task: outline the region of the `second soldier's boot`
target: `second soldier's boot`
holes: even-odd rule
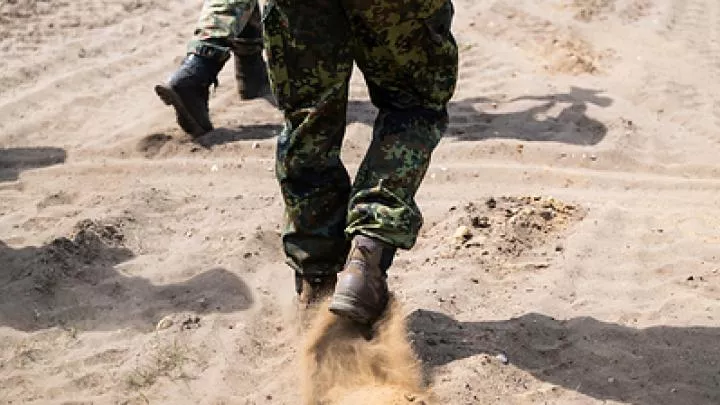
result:
[[[167,83],[155,86],[155,91],[166,105],[170,105],[175,109],[177,122],[184,131],[194,137],[198,137],[212,130],[213,126],[210,120],[208,103],[210,86],[217,83],[217,76],[223,64],[214,59],[193,54],[189,54],[183,61],[179,69],[171,75]]]
[[[361,324],[370,325],[380,318],[386,307],[389,299],[389,295],[386,272],[391,263],[395,252],[395,248],[379,240],[361,235],[356,235],[353,240],[351,249],[344,269],[338,275],[337,285],[329,306],[329,310],[339,316],[353,320]]]
[[[237,53],[234,54],[235,66],[235,72],[240,100],[249,100],[264,97],[270,99],[271,91],[267,71],[267,67],[260,51],[255,53],[244,55]]]
[[[272,102],[270,86],[267,71],[267,67],[262,55],[263,47],[261,14],[259,6],[256,5],[247,23],[238,36],[230,41],[232,51],[234,55],[235,71],[239,95],[241,100],[249,100],[263,97]]]

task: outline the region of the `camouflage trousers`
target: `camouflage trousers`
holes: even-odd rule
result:
[[[262,31],[260,9],[257,0],[205,0],[191,40],[189,42],[187,48],[188,53],[192,53],[212,58],[224,63],[230,56],[231,51],[241,55],[251,54],[262,50]]]
[[[299,273],[311,276],[331,273],[340,270],[347,254],[348,241],[354,234],[363,234],[386,242],[397,248],[408,249],[414,245],[423,220],[414,198],[428,168],[432,154],[448,124],[447,104],[454,93],[458,66],[457,46],[450,30],[454,10],[450,0],[270,0],[263,12],[264,37],[273,91],[286,120],[277,142],[276,171],[285,205],[284,249],[290,263]],[[372,141],[352,183],[339,155],[345,132],[349,81],[354,63],[362,72],[373,103],[379,111],[374,124]]]

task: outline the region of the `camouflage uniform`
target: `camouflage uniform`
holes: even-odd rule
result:
[[[276,171],[286,206],[283,245],[291,265],[305,277],[332,274],[340,270],[348,252],[348,240],[352,235],[361,234],[384,242],[396,248],[408,249],[413,247],[423,218],[414,198],[430,162],[431,155],[448,123],[447,104],[454,93],[458,63],[457,46],[450,31],[453,9],[451,0],[270,0],[263,12],[264,37],[273,92],[285,118],[285,126],[278,139]],[[374,125],[373,139],[353,184],[339,157],[345,130],[349,80],[354,62],[362,70],[373,104],[380,110]]]
[[[247,48],[239,53],[247,53],[251,51],[260,51],[262,47],[260,12],[257,0],[205,0],[192,38],[188,44],[187,49],[188,53],[209,57],[223,63],[229,58],[231,50]]]

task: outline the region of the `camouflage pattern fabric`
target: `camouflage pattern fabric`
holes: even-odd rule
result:
[[[455,90],[458,65],[457,45],[450,31],[453,9],[450,0],[270,0],[263,12],[266,48],[272,87],[285,119],[285,126],[278,139],[276,171],[286,207],[283,244],[290,263],[300,274],[321,275],[339,271],[346,257],[349,237],[358,233],[379,239],[398,248],[408,249],[413,246],[422,223],[422,216],[414,198],[429,165],[432,152],[440,140],[448,122],[446,107]],[[380,110],[374,125],[373,139],[353,183],[340,159],[340,151],[345,131],[349,80],[354,62],[362,70],[373,103]]]
[[[235,43],[245,44],[249,43],[257,45],[257,52],[261,47],[261,33],[259,3],[255,0],[205,0],[192,38],[189,42],[187,48],[188,53],[192,53],[216,59],[220,62],[225,62],[229,57]],[[240,52],[250,53],[241,48]]]

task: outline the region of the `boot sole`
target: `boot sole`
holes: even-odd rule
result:
[[[213,129],[212,128],[208,129],[203,128],[188,111],[178,94],[169,87],[165,85],[156,85],[154,89],[159,98],[167,105],[172,106],[175,110],[177,123],[184,131],[195,138],[203,135]]]
[[[342,317],[364,325],[370,325],[380,318],[381,314],[373,315],[374,311],[369,310],[362,305],[361,302],[354,297],[345,295],[339,295],[337,294],[332,297],[332,301],[328,307],[329,311],[340,317]]]

